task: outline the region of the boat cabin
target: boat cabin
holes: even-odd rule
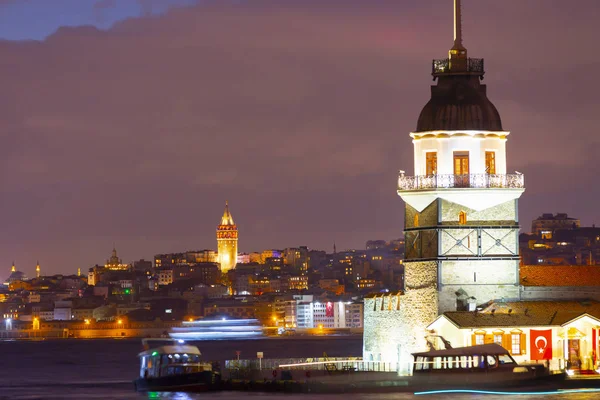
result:
[[[413,374],[436,373],[484,372],[513,370],[518,365],[510,355],[508,351],[498,344],[485,344],[476,346],[439,350],[435,350],[413,354],[414,359]]]
[[[202,362],[200,358],[201,354],[199,349],[195,346],[180,344],[162,346],[147,350],[138,354],[140,361],[140,378],[155,378],[169,376],[189,374],[212,370],[212,364]]]

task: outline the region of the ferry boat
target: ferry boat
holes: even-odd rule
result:
[[[174,327],[169,334],[171,338],[187,340],[210,340],[233,339],[248,339],[263,336],[263,329],[258,319],[239,319],[223,316],[221,317],[212,317],[191,321],[184,321],[181,327]]]
[[[414,387],[473,388],[503,388],[513,386],[529,386],[536,387],[548,385],[552,386],[564,381],[566,377],[565,373],[552,374],[543,364],[519,364],[515,361],[507,350],[498,344],[485,344],[472,346],[414,353],[413,374],[410,384]]]
[[[418,392],[436,390],[476,390],[537,389],[557,389],[568,386],[565,373],[552,373],[542,364],[517,364],[508,351],[498,344],[485,344],[467,347],[450,348],[413,353],[412,374],[408,376],[398,375],[397,367],[390,363],[356,360],[329,360],[316,362],[312,361],[290,364],[279,364],[276,376],[302,383],[302,390],[314,392],[341,393],[351,390],[355,392]]]
[[[212,364],[201,361],[201,353],[198,347],[183,343],[183,341],[172,341],[172,343],[149,349],[147,338],[143,343],[145,350],[138,354],[140,361],[140,377],[133,382],[137,391],[173,391],[196,392],[212,390],[217,387],[220,381],[220,372],[213,371]]]

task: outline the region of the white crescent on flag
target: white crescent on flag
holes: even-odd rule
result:
[[[541,352],[539,353],[543,353],[543,352],[547,346],[547,339],[543,336],[538,336],[535,340],[534,342],[536,347]],[[543,346],[539,346],[538,343],[539,342],[543,342]]]

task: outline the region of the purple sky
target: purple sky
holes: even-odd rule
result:
[[[330,251],[335,240],[338,249],[363,248],[367,239],[392,239],[401,236],[403,204],[396,192],[397,170],[412,171],[412,142],[408,135],[429,95],[431,58],[443,58],[452,44],[452,0],[291,0],[203,1],[188,7],[168,7],[195,3],[171,0],[102,2],[84,1],[87,7],[75,12],[73,0],[53,0],[51,10],[40,0],[0,1],[0,37],[11,40],[0,41],[0,180],[0,278],[5,278],[14,259],[19,269],[32,274],[38,258],[45,273],[71,273],[107,259],[114,243],[125,262],[151,257],[156,253],[216,247],[215,230],[227,199],[240,232],[240,252],[303,245]],[[488,94],[500,112],[505,129],[512,131],[508,143],[509,171],[525,172],[527,189],[519,206],[524,231],[541,212],[565,212],[581,218],[583,226],[600,222],[597,211],[600,89],[595,73],[600,70],[598,0],[578,0],[575,5],[558,0],[464,1],[463,33],[470,56],[486,59]],[[94,3],[106,6],[99,15]]]

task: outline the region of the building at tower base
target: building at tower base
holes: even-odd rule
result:
[[[364,298],[363,351],[363,359],[367,361],[378,361],[391,363],[396,367],[399,374],[404,375],[409,374],[411,370],[412,358],[411,353],[418,349],[426,348],[426,340],[427,332],[425,328],[438,316],[437,266],[435,262],[412,263],[405,271],[405,291],[401,292],[369,295]]]

